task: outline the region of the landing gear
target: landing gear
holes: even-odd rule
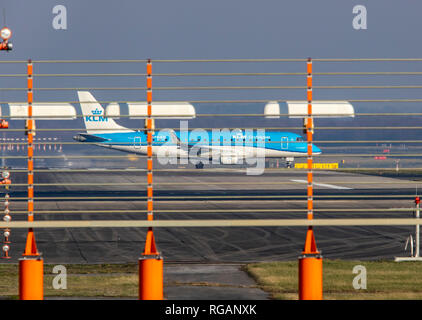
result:
[[[294,166],[294,157],[288,157],[290,158],[286,158],[286,167],[289,168],[293,168]]]
[[[196,169],[203,169],[204,165],[202,162],[200,162],[195,165]]]

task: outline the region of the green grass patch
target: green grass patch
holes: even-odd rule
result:
[[[67,273],[67,289],[54,289],[52,284],[55,276],[58,276],[52,272],[54,265],[44,265],[44,294],[47,298],[48,296],[79,297],[130,297],[134,298],[138,296],[138,277],[137,264],[107,264],[81,265],[65,265]],[[18,264],[0,264],[0,295],[4,298],[13,299],[17,299],[18,295]]]
[[[422,299],[422,263],[414,262],[370,261],[323,260],[323,271],[324,299]],[[75,297],[119,297],[136,298],[138,294],[138,281],[137,264],[109,264],[79,265],[65,265],[67,269],[67,290],[57,290],[52,287],[53,280],[56,275],[52,271],[54,265],[44,265],[44,293],[46,297],[52,296]],[[244,266],[244,270],[255,279],[259,287],[271,294],[273,299],[298,299],[298,261],[291,262],[274,262],[249,264]],[[0,296],[9,299],[18,299],[18,264],[0,264]],[[367,271],[367,290],[354,290],[352,283],[355,276],[352,271],[355,265],[363,265]],[[190,285],[207,285],[206,283],[192,284]]]
[[[323,260],[323,285],[324,299],[422,299],[422,263],[414,262],[403,262],[399,263],[391,261],[357,261]],[[257,282],[260,287],[271,294],[272,298],[277,299],[298,299],[298,261],[293,262],[274,262],[250,264],[244,267],[244,270],[250,274]],[[363,289],[357,290],[353,288],[353,280],[357,275],[352,272],[355,265],[361,265],[365,267],[367,272],[367,289]]]

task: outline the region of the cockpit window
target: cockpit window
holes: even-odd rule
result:
[[[297,136],[296,141],[301,142],[303,141],[302,137],[298,137]]]

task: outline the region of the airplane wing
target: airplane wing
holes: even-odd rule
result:
[[[176,134],[174,130],[172,129],[167,130],[169,131],[170,137],[171,142],[175,144],[179,147],[183,144],[182,143],[179,138]]]
[[[189,145],[182,142],[176,134],[174,130],[169,130],[171,142],[178,146],[180,148],[184,150],[189,151],[193,148],[199,149],[197,155],[199,158],[204,157],[204,158],[215,157],[219,157],[223,163],[230,164],[236,163],[238,160],[246,158],[246,155],[240,152],[236,152],[235,148],[232,148],[232,150],[222,150],[221,146],[205,145]]]
[[[206,145],[198,145],[196,146],[190,145],[181,141],[179,137],[178,137],[173,129],[169,129],[170,137],[171,142],[181,148],[185,150],[189,150],[193,148],[197,148],[206,149],[212,150],[212,146]]]

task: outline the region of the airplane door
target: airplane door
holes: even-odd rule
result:
[[[284,150],[288,149],[288,137],[282,137],[281,140],[281,149],[285,149]]]
[[[141,147],[141,137],[139,136],[140,137],[135,137],[134,140],[134,146],[136,149]]]

